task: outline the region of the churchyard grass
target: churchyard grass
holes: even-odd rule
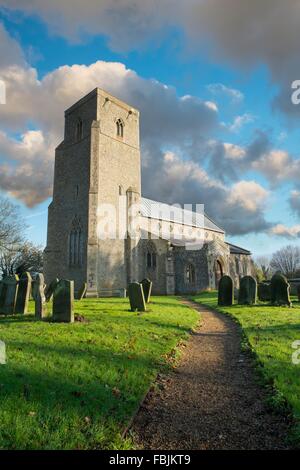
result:
[[[231,315],[241,326],[244,334],[243,347],[250,347],[255,354],[256,364],[260,374],[258,375],[266,386],[270,387],[269,404],[280,410],[286,410],[286,404],[290,409],[295,419],[295,424],[292,430],[291,439],[300,446],[300,364],[293,364],[292,354],[296,352],[291,345],[296,341],[300,341],[300,304],[295,297],[291,299],[293,303],[293,308],[271,306],[266,303],[260,303],[254,306],[236,305],[223,307],[217,306],[217,291],[211,291],[202,293],[193,298],[196,302],[202,303],[219,311]]]
[[[37,321],[34,317],[34,303],[30,300],[29,315],[0,316],[0,340],[5,341],[7,352],[7,363],[0,366],[0,449],[127,449],[133,447],[130,438],[122,439],[121,434],[159,371],[172,367],[178,356],[177,345],[188,338],[188,334],[196,325],[199,320],[199,314],[186,306],[181,305],[175,297],[153,297],[147,307],[148,311],[142,314],[131,312],[128,299],[86,299],[75,302],[75,314],[83,315],[87,322],[76,322],[72,324],[55,323],[47,321]],[[51,312],[51,303],[47,307]]]

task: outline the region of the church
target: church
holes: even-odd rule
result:
[[[176,205],[170,205],[142,197],[141,178],[141,163],[139,133],[139,111],[103,90],[96,88],[65,111],[64,139],[56,149],[55,160],[53,198],[48,210],[47,244],[44,254],[44,266],[45,280],[49,284],[55,277],[74,280],[76,292],[87,281],[87,297],[95,297],[121,295],[131,282],[149,278],[153,283],[153,293],[162,295],[183,294],[193,294],[205,289],[215,289],[222,274],[230,274],[237,288],[241,276],[253,274],[253,265],[250,252],[226,241],[224,230],[203,211],[183,208]],[[115,224],[115,230],[107,227]]]

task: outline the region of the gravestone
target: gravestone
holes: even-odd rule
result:
[[[55,289],[59,281],[57,278],[52,281],[51,282],[47,288],[46,286],[45,293],[46,302],[49,302],[51,299],[53,295]]]
[[[274,274],[271,280],[271,303],[274,305],[286,305],[291,306],[290,294],[290,286],[286,278],[281,274],[277,273],[275,274]]]
[[[3,307],[2,308],[2,312],[0,312],[6,315],[11,315],[15,313],[16,302],[18,290],[18,284],[19,278],[17,275],[14,275],[6,277],[5,281],[6,285],[6,293]]]
[[[258,284],[258,297],[260,301],[266,302],[270,302],[271,300],[271,286],[270,282],[262,282]]]
[[[29,273],[25,271],[20,277],[19,281],[17,297],[15,311],[16,314],[26,314],[28,311],[28,305],[31,288],[31,285],[32,279]]]
[[[150,298],[152,289],[152,281],[148,279],[143,279],[141,282],[141,283],[143,290],[144,294],[145,302],[148,303],[150,302]]]
[[[234,301],[234,293],[233,282],[231,277],[227,275],[223,275],[225,276],[222,276],[219,282],[218,295],[218,305],[223,306],[229,306],[233,305]]]
[[[85,297],[87,289],[87,284],[86,282],[84,283],[83,284],[79,290],[76,295],[76,300],[81,300]]]
[[[132,282],[134,283],[129,284],[128,290],[128,294],[130,303],[131,311],[146,311],[146,307],[144,295],[143,288],[141,284],[137,282]]]
[[[256,304],[257,300],[257,282],[255,278],[251,276],[247,275],[242,278],[240,282],[240,287],[239,292],[238,303],[242,305],[252,305]]]
[[[53,321],[57,322],[61,322],[74,323],[74,312],[73,308],[74,300],[74,281],[64,280],[60,280],[53,294]]]
[[[46,317],[47,316],[46,305],[46,301],[44,291],[44,278],[43,274],[39,273],[36,278],[35,281],[35,317],[38,319],[42,319]]]

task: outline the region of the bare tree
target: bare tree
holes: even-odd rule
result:
[[[256,264],[261,271],[263,277],[266,281],[270,276],[272,271],[272,269],[270,265],[270,258],[267,256],[260,256],[256,258]]]
[[[289,278],[296,276],[299,270],[300,266],[300,248],[296,246],[289,245],[282,248],[273,254],[270,265],[274,271],[279,271]]]
[[[24,222],[20,216],[18,207],[9,201],[9,199],[0,196],[0,253],[3,253],[4,250],[9,250],[13,247],[19,244],[23,241],[23,235],[25,227]]]
[[[4,276],[16,274],[20,275],[21,274],[26,271],[33,273],[42,271],[43,265],[43,251],[41,246],[35,246],[29,242],[25,242],[7,250],[4,250],[0,256],[0,270]]]

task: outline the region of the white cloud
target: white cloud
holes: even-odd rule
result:
[[[243,147],[230,143],[224,143],[225,153],[225,157],[230,160],[236,161],[237,160],[242,160],[244,159],[246,155],[246,151]]]
[[[274,187],[284,181],[294,182],[298,183],[300,178],[300,161],[293,159],[289,153],[285,151],[276,149],[269,152],[264,155],[259,159],[253,162],[253,169],[257,170],[263,174],[269,180],[270,184]]]
[[[270,231],[271,234],[287,238],[298,238],[300,235],[300,226],[299,224],[294,226],[288,227],[283,224],[277,224],[277,225],[273,227]]]
[[[254,121],[254,116],[248,113],[244,113],[246,114],[240,115],[235,117],[233,123],[227,127],[232,132],[236,132],[240,131],[243,126]]]
[[[267,199],[268,195],[268,191],[260,185],[254,181],[240,181],[232,186],[229,193],[228,198],[228,203],[232,205],[238,204],[245,208],[247,211],[255,213],[258,209],[263,207]]]
[[[216,83],[212,84],[208,84],[207,88],[212,94],[217,95],[223,95],[228,96],[231,100],[235,102],[239,102],[243,101],[244,97],[243,93],[236,89],[228,87],[221,83]]]

